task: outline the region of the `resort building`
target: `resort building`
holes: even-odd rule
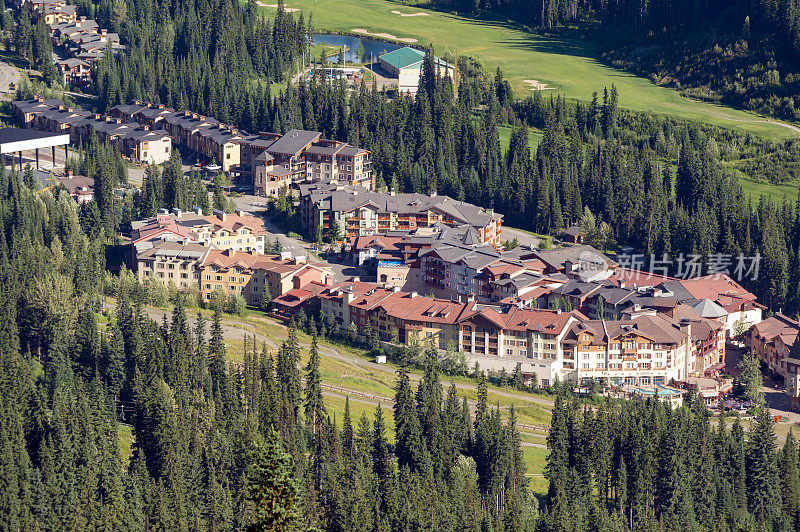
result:
[[[399,92],[406,92],[413,95],[417,93],[420,78],[425,58],[425,52],[411,47],[404,47],[393,51],[382,54],[377,58],[381,67],[392,77],[397,79],[397,84]],[[452,79],[455,70],[454,66],[435,56],[433,58],[436,75],[441,77],[448,76]]]
[[[333,181],[300,185],[300,214],[305,230],[312,236],[319,227],[323,235],[330,237],[335,229],[341,239],[347,239],[361,235],[382,234],[395,230],[410,231],[439,224],[450,226],[468,225],[475,229],[477,242],[499,247],[502,219],[501,215],[471,204],[433,193],[429,195],[414,193],[378,193],[363,187],[344,185]]]

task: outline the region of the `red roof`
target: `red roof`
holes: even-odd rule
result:
[[[634,284],[641,287],[649,287],[656,286],[665,282],[675,280],[674,278],[645,271],[628,268],[619,268],[613,270],[608,280],[618,286],[630,287]]]
[[[132,243],[135,244],[141,241],[155,238],[165,233],[171,233],[179,237],[186,239],[190,239],[191,235],[190,229],[176,224],[171,221],[167,223],[154,222],[140,228],[134,232]]]
[[[280,296],[273,299],[272,303],[285,307],[292,308],[296,308],[317,295],[323,290],[327,288],[327,286],[316,282],[310,282],[303,288],[293,289]]]
[[[722,297],[727,296],[734,296],[737,298],[750,301],[754,301],[757,297],[749,292],[731,278],[726,274],[713,274],[705,276],[680,281],[681,285],[697,299],[709,299],[716,302]]]

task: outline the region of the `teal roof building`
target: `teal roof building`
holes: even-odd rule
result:
[[[398,78],[398,89],[402,92],[416,93],[422,66],[426,52],[410,47],[404,47],[393,51],[381,54],[378,58],[380,64],[383,69],[393,77]],[[453,76],[454,66],[439,58],[434,55],[434,61],[438,75],[442,76],[447,75]]]

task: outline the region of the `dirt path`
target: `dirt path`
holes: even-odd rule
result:
[[[255,337],[257,341],[265,343],[271,349],[276,349],[286,336],[275,337],[259,331],[257,326],[246,324],[229,319],[222,319],[222,325],[225,339],[238,340]],[[328,345],[320,344],[319,349],[320,354],[357,369],[365,369],[395,378],[396,372],[393,367],[379,364],[366,360],[358,356],[344,353]],[[353,400],[363,404],[376,405],[393,405],[394,398],[323,383],[324,394],[342,399],[348,396]],[[492,394],[516,401],[520,407],[530,403],[551,407],[554,402],[535,396],[524,396],[520,394],[492,389]],[[543,424],[517,423],[520,432],[541,436],[549,432],[549,427]],[[147,315],[159,324],[163,322],[165,315],[168,322],[172,319],[170,310],[148,307],[144,310]],[[462,392],[466,390],[475,391],[478,385],[456,382],[456,389]],[[186,312],[191,326],[194,327],[194,309],[187,309]],[[255,320],[272,325],[281,325],[266,318],[259,317]],[[423,378],[419,375],[410,372],[409,377],[412,382],[418,382]],[[471,411],[475,412],[476,402],[470,399],[466,399]],[[300,342],[299,347],[304,350],[309,350],[311,346],[309,342]],[[207,319],[207,328],[206,339],[210,334],[211,320]],[[501,411],[508,411],[510,406],[500,405]],[[524,445],[534,447],[544,447],[539,444],[530,443]],[[241,362],[229,361],[230,365],[241,366]],[[288,334],[287,330],[281,326],[281,331]],[[110,310],[114,307],[106,305]]]
[[[775,125],[790,129],[791,130],[800,133],[800,127],[785,123],[777,121],[769,120],[755,120],[735,119],[724,117],[719,118],[733,122],[754,123],[761,123]]]

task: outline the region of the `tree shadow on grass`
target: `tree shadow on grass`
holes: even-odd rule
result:
[[[496,28],[518,32],[521,38],[512,40],[494,41],[498,44],[545,53],[566,55],[590,58],[597,58],[598,54],[590,42],[583,40],[580,31],[576,28],[565,28],[552,31],[541,30],[499,17],[493,17],[489,16],[478,18],[465,14],[426,5],[410,5],[397,0],[390,0],[386,2],[401,8],[422,10],[438,14],[443,17],[463,23],[483,27],[487,29]]]

